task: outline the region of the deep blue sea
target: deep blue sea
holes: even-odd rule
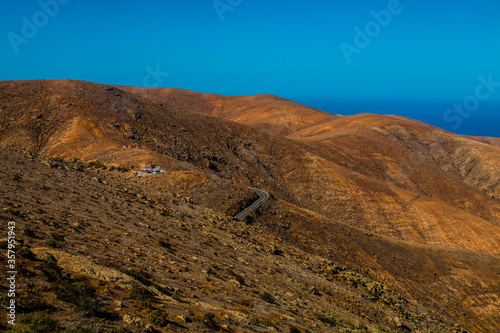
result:
[[[463,108],[461,113],[452,109],[455,104],[461,105],[463,101],[426,101],[404,100],[327,100],[309,99],[294,99],[294,101],[331,113],[345,115],[351,115],[361,113],[390,114],[398,115],[422,121],[454,133],[465,135],[500,137],[500,102],[487,100],[480,103],[478,107],[473,108],[469,107],[470,112]]]

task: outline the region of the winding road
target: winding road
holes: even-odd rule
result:
[[[251,188],[252,190],[258,194],[260,198],[255,202],[251,205],[235,216],[236,219],[241,220],[243,219],[258,208],[265,202],[269,199],[269,194],[265,191],[253,188]]]

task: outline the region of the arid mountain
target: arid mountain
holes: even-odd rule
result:
[[[369,332],[423,330],[433,332],[464,332],[458,321],[439,311],[425,307],[392,290],[386,285],[338,263],[285,243],[276,236],[258,227],[233,220],[210,209],[191,203],[189,199],[123,178],[123,172],[80,162],[66,162],[0,147],[0,179],[3,208],[0,212],[2,220],[15,221],[18,234],[18,291],[18,326],[32,328],[28,332],[52,332],[58,328],[67,332],[208,332],[294,332]],[[467,264],[461,270],[480,269],[475,276],[488,284],[490,278],[480,265],[497,263],[472,253],[465,255],[447,251],[442,255],[428,249],[415,251],[414,256],[430,255],[432,261],[441,260],[440,268],[447,271],[450,265],[467,257]],[[346,241],[364,235],[357,230],[339,225],[345,236],[338,246],[342,250]],[[373,236],[369,242],[391,251],[397,259],[397,249],[407,249],[395,243],[389,248],[386,241]],[[2,288],[7,289],[6,272],[0,272]],[[5,256],[0,256],[1,264],[6,265]],[[1,298],[3,308],[7,299]]]
[[[299,120],[290,128],[304,127],[296,132],[286,134],[287,138],[302,143],[300,151],[279,155],[280,159],[268,161],[270,171],[274,171],[273,164],[277,167],[275,174],[285,177],[279,180],[280,184],[287,185],[288,199],[293,198],[304,207],[328,216],[335,216],[340,221],[385,235],[411,241],[484,251],[488,253],[499,253],[500,245],[498,238],[482,241],[490,235],[498,235],[500,217],[499,202],[494,198],[500,198],[500,159],[500,150],[493,146],[447,132],[427,124],[402,117],[363,114],[324,120],[320,111],[313,113],[307,108],[302,118],[317,125],[308,126]],[[238,118],[217,109],[225,97],[195,93],[174,89],[146,88],[126,88],[151,99],[191,109],[190,102],[183,105],[183,101],[195,101],[197,111],[238,121]],[[269,112],[267,107],[261,107],[259,103],[249,103],[250,107],[238,112],[240,119],[251,119],[252,114],[258,119]],[[456,237],[455,232],[476,236],[468,240]],[[264,127],[245,121],[241,122],[257,128]],[[266,129],[272,133],[278,133],[281,127],[277,125],[276,130]],[[289,155],[294,155],[293,160],[283,161]],[[278,105],[273,112],[280,113]],[[293,147],[288,141],[283,144]],[[426,212],[423,219],[422,211]]]
[[[322,142],[334,139],[342,143],[346,137],[357,135],[360,130],[378,132],[379,136],[389,136],[392,140],[391,145],[395,144],[414,154],[430,156],[444,171],[451,172],[462,178],[468,184],[496,198],[500,198],[500,169],[495,167],[500,157],[497,149],[492,149],[476,143],[480,142],[496,147],[500,147],[500,138],[475,137],[459,136],[424,123],[399,116],[385,116],[365,114],[344,117],[333,115],[274,96],[265,95],[234,97],[198,93],[174,88],[153,88],[119,87],[150,99],[185,109],[219,117],[247,125],[274,134],[307,142]],[[370,146],[369,141],[362,146]],[[364,168],[362,162],[358,169]],[[412,157],[417,161],[421,157]],[[356,151],[353,155],[360,156]],[[493,160],[493,165],[487,162]]]
[[[468,136],[467,138],[491,145],[493,146],[500,147],[500,138],[490,137],[480,137]]]
[[[473,332],[488,332],[500,330],[500,257],[500,170],[500,149],[491,138],[466,138],[404,117],[363,114],[352,116],[335,116],[272,96],[228,97],[202,94],[174,89],[114,87],[79,81],[36,81],[9,81],[0,83],[0,145],[67,160],[96,161],[109,167],[143,167],[149,160],[160,165],[166,172],[158,176],[134,177],[132,172],[107,175],[120,182],[183,199],[196,210],[210,209],[228,223],[237,223],[229,218],[256,198],[247,186],[267,190],[274,198],[252,215],[252,233],[275,238],[274,244],[329,260],[371,281],[377,281],[398,293],[410,303],[439,313],[446,321],[459,322]],[[383,319],[349,304],[347,297],[342,310],[383,326],[370,331],[381,331],[390,324]],[[429,329],[430,325],[413,320],[400,326],[393,322],[392,329],[404,331],[404,325],[413,330],[451,332],[451,328]],[[97,206],[92,218],[105,225],[112,223],[114,216],[103,222]],[[279,269],[283,276],[294,276],[292,265]],[[359,292],[357,279],[352,281],[353,303]],[[308,310],[288,317],[306,320]],[[208,223],[203,234],[208,238],[215,232]],[[305,325],[301,329],[322,332],[321,328]],[[35,203],[26,203],[26,209],[32,211]],[[139,219],[148,220],[145,210]],[[246,331],[260,331],[252,326]],[[69,244],[67,251],[74,254]],[[97,202],[107,199],[97,197]],[[249,242],[244,247],[253,248]]]
[[[285,136],[305,128],[330,121],[339,118],[334,115],[272,95],[236,96],[230,96],[206,94],[179,89],[169,88],[143,88],[118,86],[118,88],[137,94],[150,99],[180,108],[226,119],[247,125],[277,135]]]
[[[359,131],[370,132],[370,140],[381,142],[385,140],[390,140],[387,144],[406,151],[403,155],[410,155],[412,160],[422,163],[426,160],[438,166],[444,171],[462,179],[467,184],[491,196],[500,197],[500,170],[496,167],[500,158],[500,153],[495,144],[498,140],[491,138],[465,137],[453,134],[421,122],[397,116],[385,116],[364,114],[341,118],[324,124],[314,126],[292,134],[288,137],[308,142],[314,142],[320,145],[326,144],[343,143],[348,140],[338,138],[349,136],[362,136]],[[402,177],[408,176],[408,171],[396,176]],[[394,159],[402,154],[394,154]]]

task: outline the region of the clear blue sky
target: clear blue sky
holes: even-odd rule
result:
[[[57,0],[27,1],[4,0],[0,5],[0,80],[54,78],[70,78],[104,83],[140,86],[157,84],[203,92],[234,95],[269,93],[312,105],[336,113],[354,113],[357,107],[345,107],[346,101],[376,101],[379,106],[366,112],[387,113],[383,105],[404,105],[413,101],[406,109],[391,111],[431,122],[446,129],[460,133],[500,136],[500,86],[480,88],[480,103],[476,106],[474,98],[468,100],[470,112],[445,111],[456,103],[463,104],[468,95],[475,98],[480,76],[500,83],[500,2],[489,0],[450,1],[408,0],[335,1],[331,0],[306,1],[218,0],[208,0],[178,1],[168,0],[130,1],[60,0],[59,8],[53,7]],[[158,68],[163,74],[156,81],[150,72]],[[422,102],[435,106],[422,110],[414,106]],[[357,37],[356,27],[368,36]],[[377,24],[372,12],[381,13]]]

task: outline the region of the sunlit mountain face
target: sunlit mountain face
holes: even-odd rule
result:
[[[120,2],[42,0],[29,2],[3,1],[0,6],[0,225],[4,226],[0,240],[0,290],[0,331],[33,332],[315,332],[387,332],[500,333],[500,48],[499,1],[378,0],[364,1],[244,1],[240,0]]]
[[[83,3],[46,0],[39,3],[23,4],[9,2],[1,5],[5,18],[0,24],[2,35],[0,60],[0,79],[73,78],[103,83],[136,86],[168,86],[209,93],[229,95],[273,94],[331,112],[342,114],[358,113],[364,102],[372,104],[366,112],[400,114],[425,121],[459,134],[500,136],[497,130],[500,99],[500,30],[497,19],[500,3],[491,1],[433,3],[428,1],[391,0],[346,2],[318,1],[310,5],[280,1],[266,2],[222,1],[191,3],[159,2],[145,5],[128,2],[119,5],[89,1]]]

